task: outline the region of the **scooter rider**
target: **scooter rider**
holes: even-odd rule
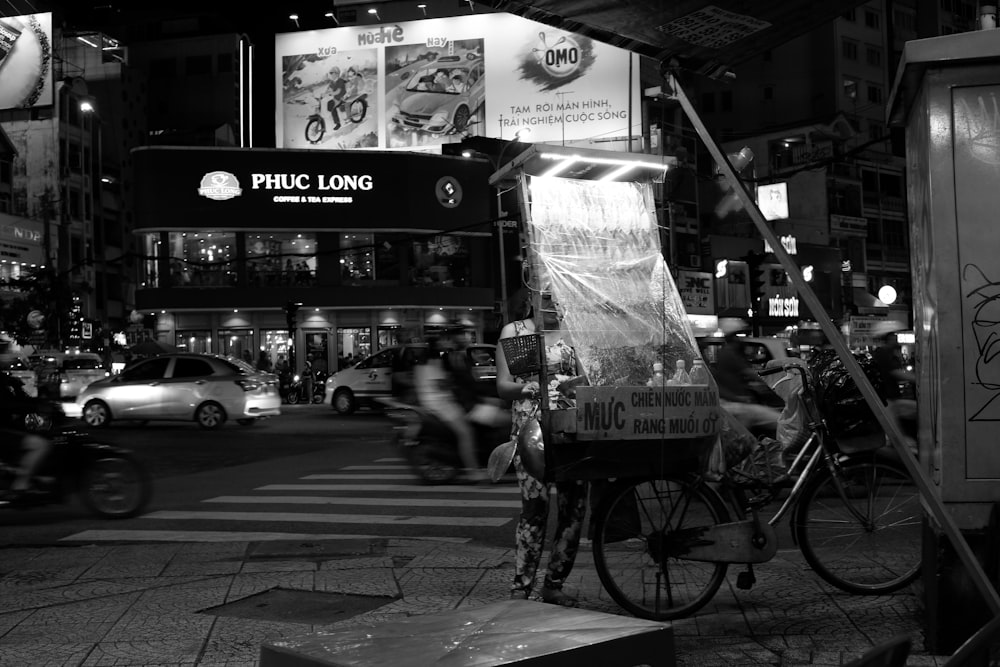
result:
[[[25,430],[23,421],[25,413],[38,408],[33,399],[24,392],[23,385],[19,379],[5,374],[0,374],[0,458],[11,461],[18,460],[16,476],[9,489],[0,495],[0,500],[8,501],[17,499],[30,491],[32,479],[51,449],[51,443],[48,439]]]
[[[327,108],[331,115],[334,122],[333,131],[339,130],[341,126],[337,109],[347,95],[347,82],[341,77],[341,71],[339,67],[334,66],[328,71],[327,78],[328,91],[332,98],[327,104]]]
[[[467,415],[466,409],[458,401],[456,393],[456,376],[453,370],[448,368],[445,357],[452,351],[451,331],[446,331],[429,339],[429,355],[427,361],[416,366],[414,370],[416,394],[421,405],[441,420],[455,435],[460,456],[465,467],[464,475],[467,482],[481,482],[489,479],[487,472],[479,467],[476,451],[475,433]]]

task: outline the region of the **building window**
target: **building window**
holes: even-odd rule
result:
[[[867,98],[868,102],[879,104],[883,102],[882,95],[882,87],[874,84],[868,84],[867,89]]]
[[[842,39],[842,57],[849,60],[857,60],[858,56],[858,43],[849,39]]]
[[[210,330],[177,330],[175,337],[175,346],[183,351],[197,353],[212,353],[211,344],[212,339]]]
[[[342,283],[349,284],[364,280],[375,280],[374,247],[374,235],[369,233],[352,233],[342,235],[340,242],[340,249],[339,260]]]
[[[469,285],[470,268],[469,261],[469,247],[466,237],[454,235],[439,235],[427,240],[415,241],[411,244],[410,271],[409,285],[417,286],[452,287],[463,287]]]
[[[877,67],[881,66],[881,57],[882,53],[880,48],[872,45],[866,45],[866,60],[868,65]]]
[[[253,287],[270,286],[310,286],[315,284],[317,243],[315,233],[277,233],[247,233],[246,240],[247,272],[249,285]]]
[[[851,22],[856,22],[856,10],[852,8],[844,12],[841,16],[844,20]]]
[[[179,287],[227,287],[236,285],[235,261],[236,257],[236,234],[229,232],[173,232],[168,234],[169,261],[171,276],[171,285]]]
[[[261,341],[260,348],[255,357],[255,364],[259,369],[263,366],[271,368],[278,360],[289,361],[289,333],[287,329],[266,329],[261,331]],[[302,360],[297,360],[297,365]]]
[[[865,23],[866,27],[874,29],[880,29],[880,16],[878,12],[874,10],[866,8],[865,11]]]
[[[139,238],[139,242],[142,256],[140,268],[140,288],[154,288],[161,287],[160,278],[158,271],[159,261],[162,256],[162,244],[160,238],[160,233],[143,233]]]
[[[844,77],[842,81],[842,86],[845,97],[856,102],[858,93],[858,81],[851,77]]]

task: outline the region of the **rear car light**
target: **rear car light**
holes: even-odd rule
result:
[[[248,392],[256,390],[261,387],[260,383],[255,380],[247,379],[242,379],[240,380],[236,380],[235,383],[240,386],[243,391]]]

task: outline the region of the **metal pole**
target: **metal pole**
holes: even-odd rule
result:
[[[898,455],[920,492],[924,506],[947,535],[970,576],[977,585],[994,615],[1000,615],[1000,596],[985,573],[938,495],[932,482],[907,445],[903,434],[894,420],[890,419],[886,407],[849,349],[844,339],[815,294],[770,227],[756,204],[750,197],[728,159],[706,128],[675,77],[669,73],[670,94],[678,101],[711,155],[734,190],[763,238],[767,241],[788,275],[792,283],[815,317],[882,427],[887,434]]]

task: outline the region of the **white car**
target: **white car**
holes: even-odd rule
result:
[[[85,423],[92,427],[105,427],[115,420],[154,420],[195,421],[204,429],[220,428],[229,418],[242,425],[250,425],[260,418],[280,415],[281,402],[277,376],[256,370],[236,358],[215,354],[178,353],[161,355],[129,365],[121,373],[93,383],[78,396],[76,404]]]
[[[38,395],[44,398],[71,402],[88,386],[93,382],[107,377],[111,374],[105,366],[103,359],[96,353],[84,352],[77,353],[45,352],[34,355],[30,358],[36,369]]]
[[[427,361],[428,347],[423,342],[385,348],[352,366],[332,374],[326,381],[326,394],[331,396],[331,405],[339,414],[351,415],[358,407],[378,405],[377,399],[394,396],[394,376],[397,391],[403,385],[412,385],[413,366]],[[481,388],[484,395],[495,395],[496,361],[496,345],[477,343],[465,347],[469,368],[477,389]]]

